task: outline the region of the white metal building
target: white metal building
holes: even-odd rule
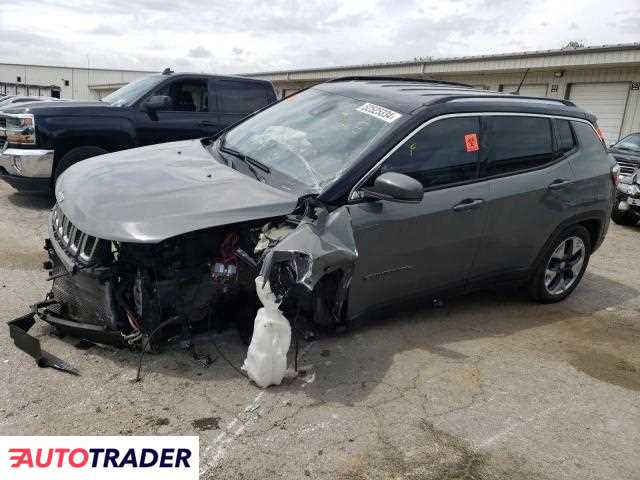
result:
[[[92,100],[99,99],[132,81],[153,72],[144,71],[116,70],[85,68],[74,68],[54,66],[44,66],[0,63],[0,94],[9,94],[43,96],[53,96],[61,98],[83,100]]]
[[[633,131],[640,131],[640,43],[591,47],[572,50],[553,50],[469,57],[435,59],[427,61],[417,61],[299,70],[255,73],[246,76],[270,80],[283,97],[312,84],[343,76],[399,76],[457,81],[478,87],[506,92],[514,92],[527,71],[520,95],[526,95],[568,99],[597,116],[599,124],[610,143]]]

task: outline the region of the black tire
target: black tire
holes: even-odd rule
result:
[[[57,163],[56,166],[53,179],[53,184],[54,188],[58,177],[68,168],[74,164],[85,159],[96,156],[108,153],[108,151],[102,148],[94,146],[80,146],[72,149],[62,156]]]
[[[587,268],[592,248],[590,235],[586,227],[575,225],[564,230],[555,236],[552,241],[548,242],[538,260],[531,279],[529,290],[531,297],[536,301],[542,303],[553,303],[561,301],[571,294],[579,284]],[[579,267],[577,260],[571,267],[572,258],[576,256],[567,254],[567,261],[554,257],[555,266],[551,264],[553,254],[570,240],[572,245],[577,242],[575,238],[581,239],[583,246],[583,253],[582,263]],[[557,279],[556,287],[562,288],[561,281],[569,284],[566,289],[561,291],[551,287]],[[548,272],[556,272],[547,277],[547,268],[551,266],[555,267]],[[550,286],[545,282],[550,279]],[[572,271],[579,268],[579,272]]]
[[[621,211],[615,206],[612,211],[611,218],[616,225],[627,226],[634,226],[638,221],[638,216],[635,212],[631,211]]]

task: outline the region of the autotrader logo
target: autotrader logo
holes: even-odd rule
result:
[[[102,437],[98,436],[84,437],[0,437],[3,456],[1,464],[0,477],[4,479],[37,480],[70,480],[91,478],[91,480],[140,478],[142,473],[144,478],[180,480],[197,480],[199,475],[199,440],[197,436],[138,436],[134,437],[120,436]]]

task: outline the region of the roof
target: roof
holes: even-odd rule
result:
[[[496,107],[500,110],[510,106],[517,107],[525,111],[534,107],[538,109],[561,110],[567,114],[583,116],[582,111],[576,108],[572,102],[565,100],[520,96],[504,93],[474,88],[470,86],[458,83],[429,80],[420,80],[405,78],[348,77],[330,81],[317,85],[312,88],[376,104],[401,113],[409,114],[420,108],[430,105],[452,103],[458,109],[464,106],[474,106],[484,109]]]
[[[383,73],[396,67],[406,74],[422,74],[439,73],[446,65],[451,65],[452,70],[461,71],[464,64],[473,65],[472,69],[476,71],[489,70],[503,66],[510,69],[535,68],[553,68],[559,65],[565,64],[573,66],[588,65],[595,63],[607,63],[616,64],[639,63],[640,55],[640,42],[634,43],[591,46],[574,49],[555,49],[483,55],[435,58],[423,60],[415,60],[336,66],[331,66],[320,68],[298,69],[249,73],[245,76],[262,77],[281,80],[304,80],[312,77],[319,78],[326,74],[356,70],[372,70],[381,69]],[[484,65],[484,69],[478,66],[484,63],[489,63]],[[558,60],[549,62],[548,58]]]
[[[148,76],[156,76],[170,78],[168,77],[195,78],[207,78],[225,80],[235,80],[243,82],[251,82],[271,85],[269,80],[257,78],[251,78],[237,75],[211,74],[207,73],[185,72],[175,72],[171,71],[170,73],[153,73]]]

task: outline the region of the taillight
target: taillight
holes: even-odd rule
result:
[[[614,185],[617,186],[619,182],[619,176],[620,168],[618,164],[616,163],[611,169],[611,174]]]
[[[605,147],[606,149],[607,145],[607,142],[606,137],[603,130],[596,124],[597,125],[595,125],[598,138],[599,138]]]

